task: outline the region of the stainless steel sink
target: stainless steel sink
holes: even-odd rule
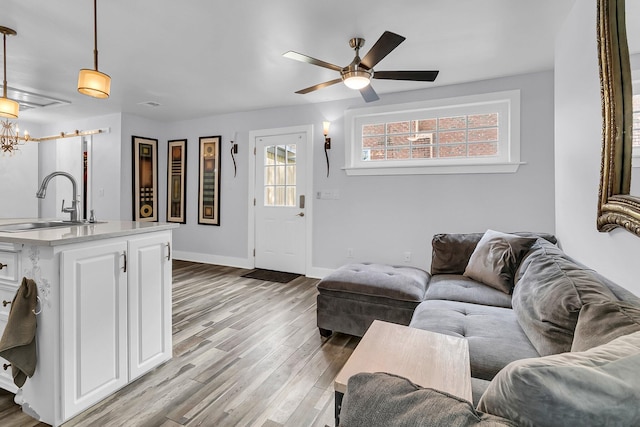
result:
[[[30,222],[11,224],[0,226],[0,232],[21,232],[32,231],[51,228],[68,227],[72,226],[85,225],[96,224],[82,221],[68,221],[58,220],[56,221],[42,221]]]

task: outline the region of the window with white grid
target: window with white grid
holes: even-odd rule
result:
[[[519,90],[457,98],[429,101],[418,103],[373,107],[346,111],[345,120],[347,147],[345,170],[351,175],[360,175],[458,173],[478,173],[515,172],[519,164]]]

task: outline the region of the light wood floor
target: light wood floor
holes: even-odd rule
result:
[[[333,426],[333,381],[360,339],[335,333],[329,340],[321,339],[316,326],[316,280],[301,277],[287,284],[260,281],[239,277],[248,270],[178,261],[173,262],[173,359],[68,422],[64,426],[263,426]],[[0,426],[45,426],[23,414],[10,393],[0,390]]]

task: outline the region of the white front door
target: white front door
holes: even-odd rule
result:
[[[307,197],[305,193],[306,183],[306,152],[309,136],[305,131],[278,135],[260,136],[255,137],[256,156],[255,217],[255,267],[272,270],[305,274],[306,246],[306,211]]]

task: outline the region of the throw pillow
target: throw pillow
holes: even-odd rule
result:
[[[431,275],[442,274],[463,274],[470,257],[484,233],[457,233],[455,234],[437,234],[433,236],[432,243]]]
[[[640,331],[617,338],[609,343],[584,352],[566,353],[512,362],[500,371],[492,381],[478,403],[478,410],[507,418],[522,426],[636,426],[640,424]]]
[[[516,426],[512,422],[495,416],[478,412],[470,402],[434,389],[423,388],[402,377],[384,373],[359,373],[349,379],[340,414],[340,427],[437,426],[459,427],[468,426]]]
[[[477,245],[484,233],[443,233],[441,234],[435,234],[432,239],[432,247],[431,274],[463,274],[471,256]],[[513,234],[523,237],[542,238],[556,245],[557,239],[553,235],[545,233],[521,232],[508,233]]]
[[[478,243],[469,260],[464,275],[508,294],[512,292],[514,286],[513,277],[520,262],[537,239],[503,233],[491,230],[487,230]]]
[[[616,338],[621,336],[640,331],[640,307],[618,301],[605,301],[605,302],[585,304],[582,308],[579,314],[571,350],[573,352],[583,351],[607,343]]]

